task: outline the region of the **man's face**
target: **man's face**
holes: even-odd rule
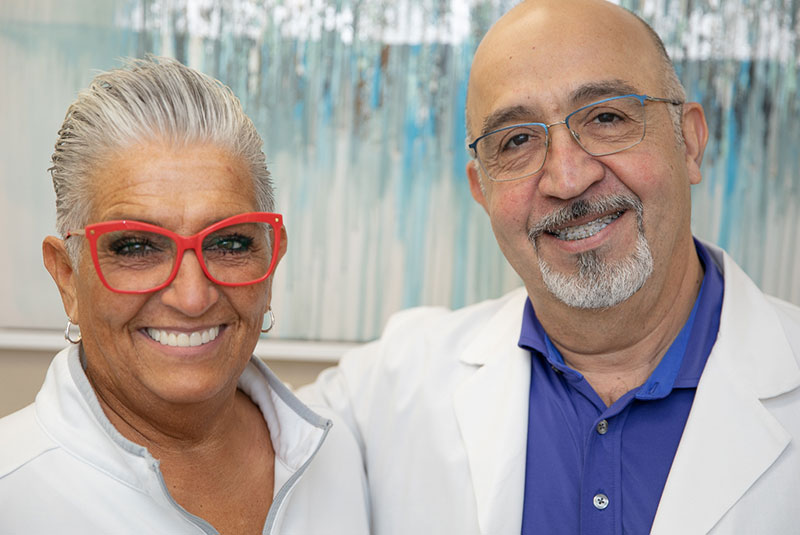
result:
[[[501,250],[524,281],[531,296],[556,300],[576,308],[608,308],[626,300],[652,279],[657,288],[668,287],[676,276],[674,267],[685,260],[690,243],[690,185],[700,180],[697,162],[676,137],[669,113],[670,104],[646,103],[647,126],[644,141],[627,150],[607,156],[591,156],[580,147],[563,124],[550,127],[551,142],[543,169],[529,177],[510,182],[491,182],[475,161],[467,167],[473,194],[488,213]],[[468,105],[472,139],[491,130],[518,123],[537,122],[549,124],[563,120],[571,112],[596,100],[631,93],[665,97],[661,61],[656,48],[642,24],[613,5],[582,2],[529,2],[513,10],[490,31],[478,51],[471,71]],[[697,143],[689,139],[690,150]]]

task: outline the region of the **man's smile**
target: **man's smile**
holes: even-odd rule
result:
[[[593,236],[606,227],[622,215],[625,211],[617,211],[617,212],[600,217],[583,224],[568,227],[556,230],[547,230],[545,232],[561,240],[567,241],[571,241],[583,239]]]

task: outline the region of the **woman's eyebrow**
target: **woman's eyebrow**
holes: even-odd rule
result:
[[[160,223],[147,217],[129,216],[122,212],[113,212],[107,215],[103,218],[102,222],[113,221],[135,221],[140,223],[144,223],[156,226],[162,226]]]

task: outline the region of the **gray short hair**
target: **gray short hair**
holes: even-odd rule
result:
[[[647,22],[638,15],[628,10],[645,28],[659,52],[661,67],[661,72],[664,85],[664,90],[665,94],[659,96],[673,100],[682,102],[686,102],[687,96],[684,88],[677,74],[673,63],[660,36],[657,33]],[[668,106],[669,112],[673,124],[676,140],[679,144],[683,145],[682,120],[683,105],[679,106]]]
[[[262,148],[263,142],[253,123],[245,114],[239,101],[230,89],[219,81],[186,66],[173,59],[150,56],[144,59],[128,59],[124,67],[98,74],[69,107],[56,142],[50,171],[56,196],[57,230],[63,238],[69,230],[81,228],[87,224],[91,206],[91,191],[88,178],[96,167],[115,152],[146,142],[161,141],[177,147],[193,144],[210,143],[245,161],[251,171],[258,211],[274,211],[274,198],[272,184]],[[75,268],[81,240],[68,240],[67,248]]]

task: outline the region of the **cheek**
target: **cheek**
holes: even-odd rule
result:
[[[503,233],[510,231],[515,232],[521,229],[526,229],[528,221],[533,211],[533,197],[532,178],[530,185],[523,182],[515,184],[496,184],[488,196],[488,212],[495,232]]]
[[[248,321],[255,323],[260,324],[269,304],[269,280],[254,286],[247,286],[239,288],[235,288],[228,295],[229,300],[238,311],[239,316]]]
[[[90,260],[82,262],[77,280],[77,300],[80,322],[83,332],[96,331],[108,331],[123,330],[125,324],[134,318],[152,296],[148,295],[132,295],[115,293],[105,287],[99,279]]]
[[[80,326],[85,338],[89,336],[104,344],[111,340],[121,341],[126,339],[131,330],[131,326],[146,305],[148,296],[143,296],[116,294],[99,285],[78,296],[78,305],[81,316]]]
[[[676,164],[670,159],[664,157],[663,152],[659,154],[654,148],[636,153],[626,154],[613,163],[608,165],[612,173],[626,188],[640,199],[647,209],[667,204],[674,195],[675,185],[678,181]]]

